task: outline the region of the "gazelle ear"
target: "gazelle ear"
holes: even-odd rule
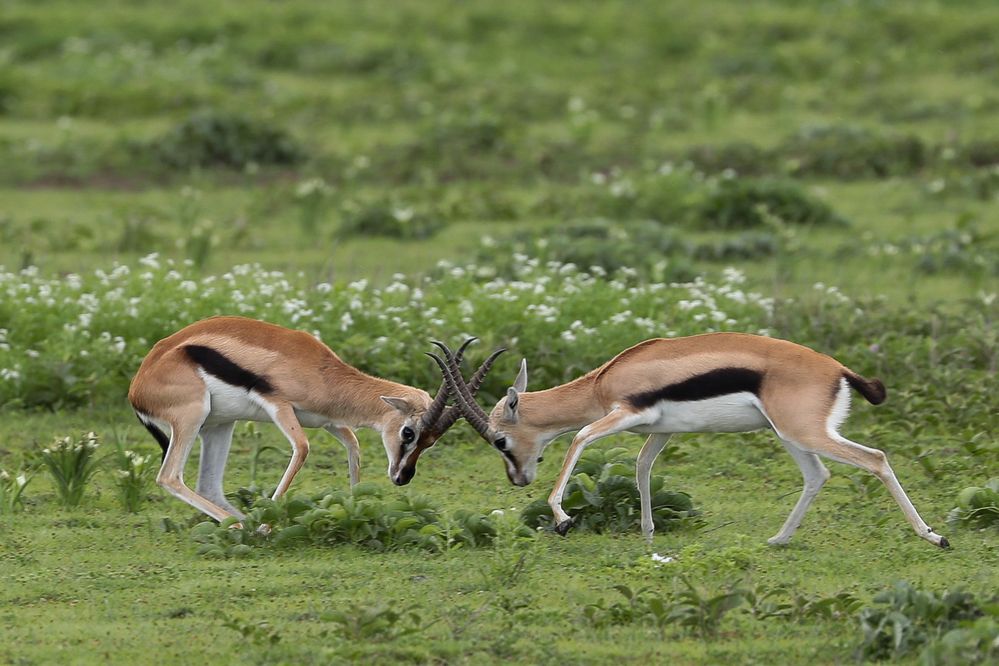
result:
[[[519,397],[519,393],[513,386],[507,389],[507,399],[504,408],[504,420],[511,423],[516,422],[518,417]]]
[[[526,392],[528,383],[527,364],[526,359],[522,359],[521,367],[513,385],[513,389],[517,392]]]
[[[414,409],[407,399],[398,397],[384,396],[379,396],[383,401],[401,413],[407,415],[413,413]]]

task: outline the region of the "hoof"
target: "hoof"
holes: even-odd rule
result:
[[[950,547],[949,541],[944,537],[941,537],[941,539],[938,545],[943,549],[950,549],[951,545]]]
[[[555,526],[555,530],[558,534],[565,537],[571,527],[573,522],[571,518],[566,520],[559,523]]]

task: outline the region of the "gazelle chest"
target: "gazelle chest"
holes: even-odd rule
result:
[[[742,432],[771,427],[769,421],[764,414],[759,400],[755,394],[748,392],[737,392],[699,400],[675,401],[663,400],[646,408],[645,413],[653,420],[650,424],[633,428],[634,432],[646,433],[659,432],[681,433],[686,432]]]

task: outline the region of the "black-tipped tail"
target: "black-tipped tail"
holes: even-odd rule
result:
[[[884,384],[878,378],[867,379],[849,370],[844,370],[844,377],[852,388],[862,395],[867,401],[874,405],[881,404],[886,398],[887,393]]]
[[[138,419],[154,438],[160,446],[162,450],[161,461],[165,458],[169,445],[169,437],[160,429],[154,424],[136,413]]]

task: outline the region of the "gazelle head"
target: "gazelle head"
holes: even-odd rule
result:
[[[497,403],[488,417],[475,401],[472,382],[466,385],[453,355],[442,345],[436,343],[444,352],[447,360],[431,355],[439,365],[462,413],[469,422],[490,445],[497,449],[503,457],[507,475],[511,483],[518,486],[526,486],[534,480],[544,447],[557,433],[550,433],[531,425],[528,418],[524,418],[520,406],[520,394],[527,390],[527,371],[526,360],[522,360],[520,371],[513,385],[507,391],[507,395]]]
[[[445,405],[450,394],[449,381],[443,380],[435,398],[420,390],[417,396],[403,397],[381,396],[382,400],[395,409],[383,427],[383,442],[389,462],[388,475],[396,485],[407,485],[415,475],[417,462],[420,456],[436,442],[463,414],[458,407]],[[475,374],[478,379],[472,391],[473,396],[498,355],[504,350],[499,350],[484,361]],[[453,356],[459,364],[466,349],[476,338],[468,338]]]

